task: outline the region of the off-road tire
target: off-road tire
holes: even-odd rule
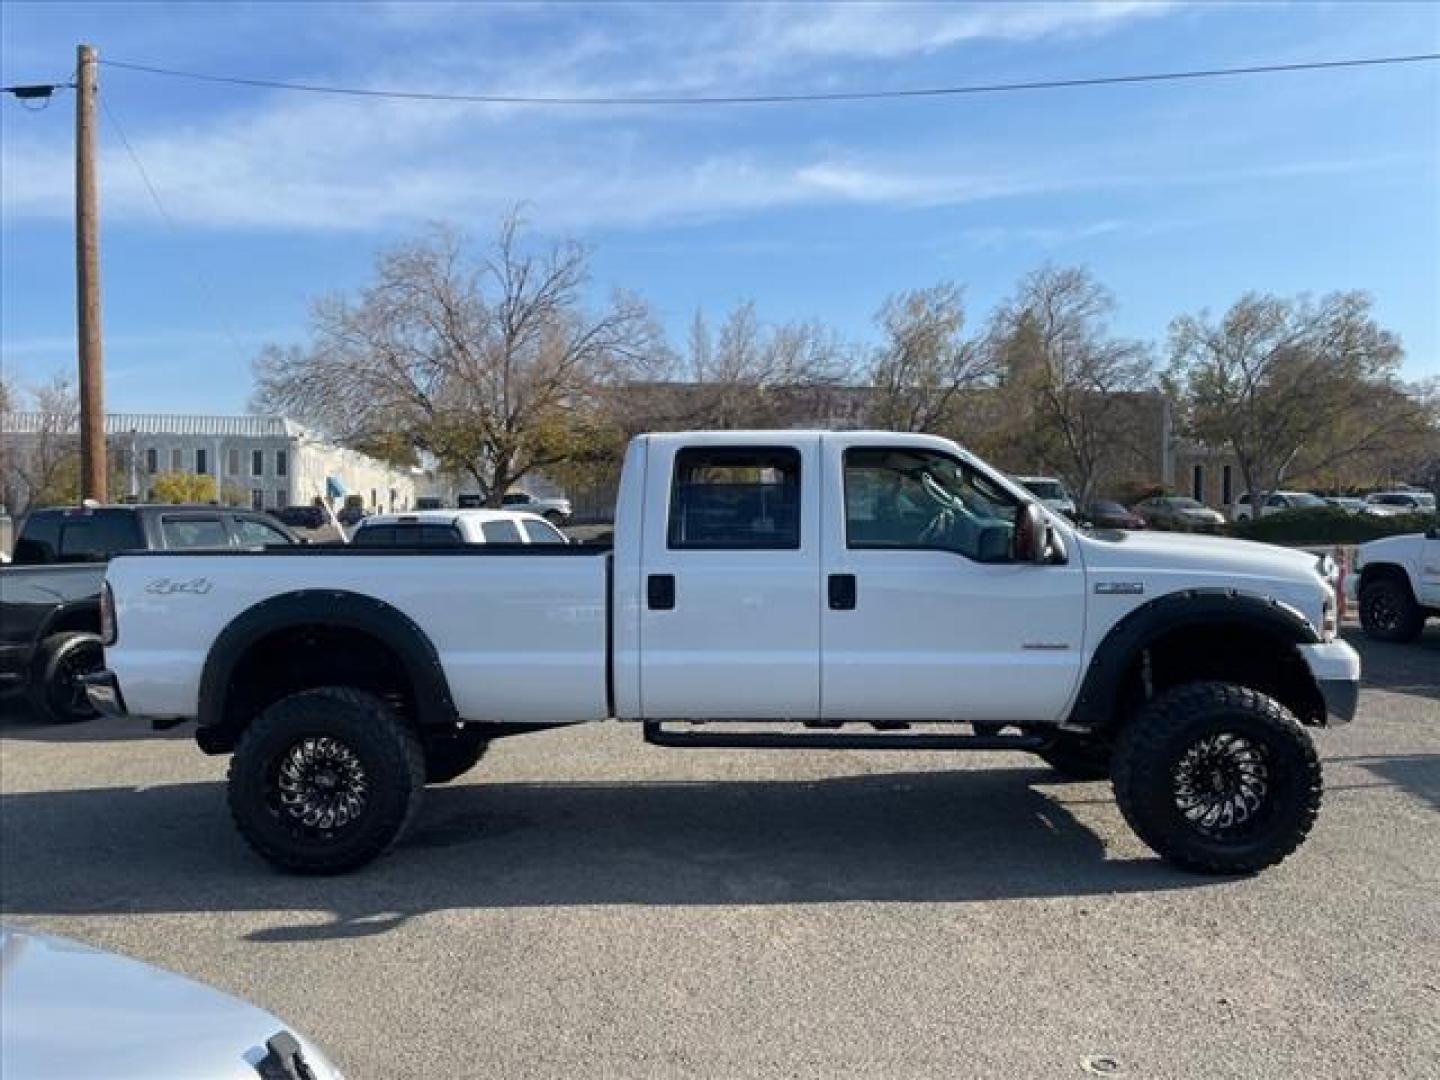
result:
[[[1367,636],[1377,640],[1389,642],[1409,642],[1418,637],[1424,627],[1425,613],[1416,602],[1407,584],[1393,577],[1384,577],[1364,583],[1359,594],[1359,614],[1362,627]]]
[[[228,778],[228,798],[231,814],[243,837],[260,855],[281,869],[303,874],[335,874],[358,868],[382,854],[400,839],[418,810],[426,774],[421,742],[386,703],[374,695],[347,687],[323,687],[293,694],[270,705],[242,732],[231,761]],[[364,794],[363,808],[345,825],[329,830],[306,824],[281,805],[280,772],[283,760],[309,739],[324,739],[338,745],[358,763]]]
[[[424,743],[425,773],[425,783],[432,785],[444,784],[457,778],[472,769],[488,750],[489,741],[476,731],[463,731],[453,736],[428,738]]]
[[[1079,781],[1101,780],[1111,777],[1112,745],[1107,741],[1095,739],[1084,739],[1061,734],[1045,749],[1036,751],[1037,755],[1062,776]]]
[[[85,632],[59,632],[48,636],[41,642],[32,661],[26,689],[30,705],[42,718],[52,723],[73,723],[93,719],[98,715],[85,696],[83,686],[78,682],[79,676],[103,667],[103,649],[99,635]]]
[[[1138,837],[1165,859],[1186,869],[1215,874],[1250,874],[1279,863],[1299,847],[1314,825],[1322,797],[1322,770],[1311,740],[1291,713],[1275,699],[1249,688],[1221,682],[1196,682],[1172,688],[1147,703],[1119,734],[1113,759],[1113,788],[1121,812]],[[1264,797],[1243,829],[1225,838],[1209,835],[1187,817],[1178,804],[1178,771],[1187,752],[1218,736],[1227,736],[1262,750],[1266,777]]]

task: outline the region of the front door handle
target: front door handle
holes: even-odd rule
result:
[[[857,594],[855,574],[831,574],[828,578],[828,602],[831,610],[855,610]]]
[[[652,610],[673,610],[675,606],[675,579],[673,574],[650,574],[647,580],[647,600],[648,608]]]

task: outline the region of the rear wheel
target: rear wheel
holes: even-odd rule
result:
[[[53,723],[70,723],[92,719],[98,714],[90,704],[81,681],[83,676],[103,667],[103,652],[100,638],[91,632],[61,632],[46,637],[41,643],[33,660],[27,688],[30,703],[41,716]]]
[[[258,853],[282,869],[309,874],[338,873],[361,866],[383,853],[403,835],[418,807],[426,774],[420,740],[379,697],[349,688],[327,687],[295,693],[269,706],[244,731],[232,757],[228,782],[230,811],[243,837]]]
[[[1290,712],[1276,700],[1247,687],[1203,681],[1175,687],[1150,701],[1122,731],[1115,748],[1113,780],[1117,801],[1126,820],[1141,839],[1165,859],[1185,868],[1213,873],[1252,873],[1282,861],[1304,841],[1315,821],[1322,797],[1321,767],[1311,741]]]
[[[1411,641],[1421,633],[1425,619],[1424,613],[1417,604],[1407,584],[1392,577],[1385,577],[1363,583],[1360,593],[1360,620],[1366,635],[1381,641],[1400,642]]]
[[[488,749],[489,740],[482,737],[478,731],[468,730],[446,737],[433,737],[424,742],[425,780],[426,784],[443,784],[455,779],[472,769]]]

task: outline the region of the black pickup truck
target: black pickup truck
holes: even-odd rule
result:
[[[99,598],[108,559],[121,551],[250,548],[297,543],[297,535],[264,513],[207,505],[105,505],[38,509],[26,516],[15,542],[12,563],[0,568],[0,691],[23,691],[38,714],[56,723],[83,720],[94,715],[78,680],[80,675],[101,665]]]

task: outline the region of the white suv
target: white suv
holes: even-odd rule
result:
[[[476,544],[566,544],[569,540],[552,523],[534,514],[500,510],[459,509],[371,515],[359,523],[351,540],[352,544],[365,547],[441,547]]]

